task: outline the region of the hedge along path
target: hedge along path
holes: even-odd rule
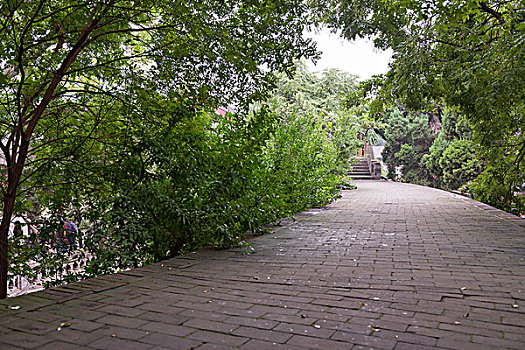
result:
[[[477,202],[439,190],[414,185],[376,181],[359,181],[357,190],[343,192],[343,197],[325,209],[313,209],[296,215],[297,222],[287,221],[271,228],[274,233],[254,238],[251,246],[221,251],[205,249],[160,263],[110,276],[105,276],[3,301],[0,305],[0,349],[18,348],[72,349],[79,347],[98,349],[191,349],[267,349],[358,349],[362,346],[377,349],[423,349],[434,347],[450,349],[525,348],[525,222],[513,216]]]

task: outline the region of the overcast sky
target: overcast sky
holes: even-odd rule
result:
[[[309,60],[307,64],[311,71],[319,71],[329,68],[337,68],[352,74],[359,76],[361,80],[370,78],[372,75],[386,73],[388,69],[388,65],[391,55],[391,51],[382,51],[375,49],[370,41],[363,39],[352,42],[341,38],[336,34],[331,34],[327,29],[314,33],[308,33],[307,36],[313,38],[317,43],[318,50],[323,52],[320,60],[315,65]]]

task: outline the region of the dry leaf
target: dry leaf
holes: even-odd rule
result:
[[[458,321],[455,321],[454,324],[457,325],[462,325],[462,323]]]
[[[308,315],[304,314],[301,314],[301,318],[305,319],[308,318]]]
[[[314,325],[315,328],[319,329],[322,327],[319,325]]]
[[[20,309],[20,306],[18,305],[14,306],[8,305],[7,308],[12,310],[16,310]]]

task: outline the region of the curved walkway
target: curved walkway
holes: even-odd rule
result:
[[[343,197],[327,209],[307,211],[296,216],[297,222],[288,222],[273,228],[274,233],[255,238],[251,247],[225,251],[203,250],[158,264],[114,275],[97,278],[0,302],[0,348],[74,349],[84,347],[96,349],[307,349],[424,349],[432,347],[451,349],[525,349],[525,223],[512,216],[477,202],[441,191],[418,186],[388,182],[361,181],[356,191],[345,191]]]

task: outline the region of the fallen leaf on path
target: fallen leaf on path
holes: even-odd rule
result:
[[[308,315],[304,314],[301,314],[301,318],[305,319],[308,318]]]
[[[462,323],[458,321],[455,321],[454,324],[457,325],[462,325]]]
[[[15,306],[8,305],[7,308],[12,310],[16,310],[20,309],[20,306],[17,305]]]
[[[520,306],[517,304],[513,304],[512,306],[513,308],[517,308]]]
[[[319,325],[314,325],[314,328],[320,329],[322,327]]]
[[[68,323],[61,323],[59,327],[58,326],[57,331],[61,331],[63,329],[61,328],[66,328],[70,326],[72,324]]]

